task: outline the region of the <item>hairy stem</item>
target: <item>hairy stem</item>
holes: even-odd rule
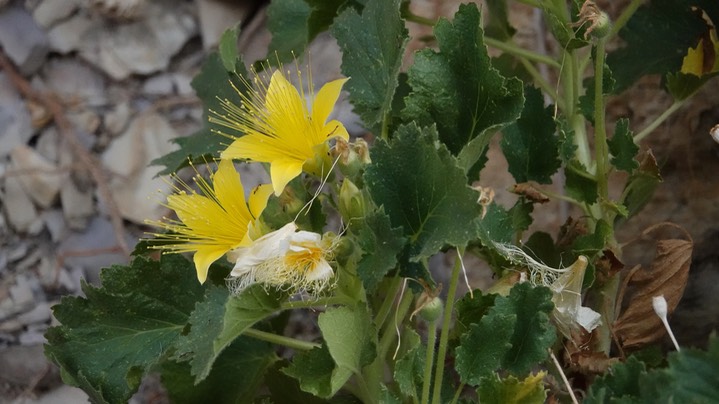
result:
[[[450,283],[446,300],[443,316],[442,326],[437,356],[435,374],[434,378],[436,387],[434,389],[431,402],[435,404],[440,404],[441,388],[444,372],[444,363],[446,358],[453,307],[461,269],[460,259],[458,257],[455,261],[450,278]],[[464,247],[458,250],[460,254],[464,254]]]
[[[627,22],[632,16],[642,3],[645,0],[631,0],[631,1],[616,20],[613,25],[610,32],[610,37],[615,35],[625,26]]]
[[[503,51],[519,58],[541,63],[554,67],[559,68],[560,64],[554,59],[546,55],[540,54],[521,47],[511,42],[500,41],[496,39],[485,36],[484,41],[486,45]]]
[[[429,401],[430,388],[432,381],[432,373],[434,357],[436,337],[437,327],[437,323],[436,319],[429,322],[427,341],[424,372],[423,385],[421,400],[421,404],[427,404]]]
[[[594,144],[596,167],[595,177],[598,185],[598,192],[601,200],[608,200],[608,180],[607,176],[609,172],[608,159],[608,152],[607,137],[605,123],[605,111],[603,91],[603,83],[605,52],[604,43],[604,39],[599,39],[596,45],[594,75],[594,129]]]
[[[685,104],[686,99],[682,100],[674,101],[675,102],[646,127],[633,137],[636,144],[638,143],[653,131],[660,125],[665,121],[675,112]]]

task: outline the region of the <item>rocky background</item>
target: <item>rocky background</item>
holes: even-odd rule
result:
[[[191,134],[202,126],[202,111],[189,83],[225,29],[241,22],[240,50],[249,62],[265,57],[270,35],[266,28],[266,2],[249,0],[0,0],[0,301],[0,402],[25,403],[75,403],[87,400],[82,391],[62,385],[57,370],[43,356],[44,331],[55,323],[50,309],[63,295],[80,294],[81,281],[97,282],[100,267],[128,262],[128,253],[146,229],[142,221],[168,213],[159,203],[172,186],[155,175],[159,169],[147,163],[175,149],[170,139]],[[698,245],[687,297],[675,321],[684,331],[685,343],[698,343],[719,321],[719,315],[706,310],[717,307],[719,220],[719,146],[712,141],[707,131],[719,121],[719,85],[716,80],[645,141],[659,159],[665,181],[646,210],[621,228],[620,241],[632,239],[650,224],[670,220],[688,229]],[[660,89],[660,80],[647,79],[610,104],[610,116],[629,116],[634,130],[642,128],[672,102]],[[551,52],[553,44],[546,36],[540,14],[517,5],[512,11],[512,23],[519,29],[517,40],[528,48]],[[313,76],[320,83],[339,77],[339,51],[331,38],[322,35],[311,47]],[[499,203],[511,204],[514,196],[506,190],[513,181],[496,146],[482,175],[483,185],[495,188]],[[554,233],[572,211],[562,204],[548,204],[537,211],[535,228]],[[453,15],[459,1],[413,0],[414,13],[431,18]],[[354,135],[364,134],[348,103],[343,101],[335,112]],[[151,379],[132,401],[157,403],[165,400],[156,382]],[[471,270],[481,264],[470,260],[470,282],[474,288],[490,282],[487,271]],[[441,281],[446,263],[454,255],[434,260],[436,277]],[[651,248],[628,254],[627,260],[651,259]],[[410,24],[411,35],[416,39],[431,32],[429,28]],[[610,15],[617,16],[622,2],[601,2]],[[242,172],[247,183],[260,182],[264,172]],[[423,45],[419,40],[410,44],[410,51]]]

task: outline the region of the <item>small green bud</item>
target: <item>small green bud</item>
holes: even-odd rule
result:
[[[419,312],[420,317],[426,321],[430,322],[435,321],[440,317],[443,311],[443,303],[440,298],[435,296],[428,300],[424,304],[421,308]]]
[[[587,31],[587,33],[591,34],[594,38],[600,39],[606,37],[610,33],[612,25],[611,21],[609,17],[605,12],[601,11],[593,18],[595,18],[591,25]]]
[[[365,165],[369,164],[371,161],[369,157],[368,144],[362,139],[356,139],[354,143],[350,143],[340,138],[336,142],[333,152],[335,158],[339,158],[338,165],[341,171],[345,177],[356,179],[361,173]]]
[[[364,196],[362,192],[352,181],[347,178],[345,178],[340,189],[339,200],[339,209],[343,220],[348,223],[354,218],[362,218],[365,214],[367,210],[367,204]]]

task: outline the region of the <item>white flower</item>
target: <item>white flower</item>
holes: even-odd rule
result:
[[[306,290],[317,293],[327,286],[334,273],[327,259],[331,255],[332,243],[322,239],[321,234],[305,231],[299,231],[295,223],[291,222],[280,229],[265,235],[256,240],[250,246],[237,248],[228,254],[228,258],[236,263],[228,280],[234,292],[238,293],[250,285],[256,283],[294,290]]]

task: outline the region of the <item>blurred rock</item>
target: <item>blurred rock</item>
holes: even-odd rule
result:
[[[95,21],[88,30],[81,34],[79,49],[82,57],[100,68],[113,78],[120,81],[134,73],[147,74],[164,69],[168,66],[172,56],[179,51],[189,38],[196,33],[196,23],[187,7],[170,0],[148,2],[144,5],[142,19],[124,24],[108,24],[103,21]]]
[[[43,348],[41,344],[29,346],[12,346],[0,350],[0,369],[4,369],[0,374],[0,382],[23,387],[30,387],[40,389],[47,389],[58,385],[58,372],[56,368],[50,364],[44,355]],[[78,403],[81,401],[53,401],[58,404],[65,403]],[[23,398],[16,400],[18,404],[28,402]],[[37,382],[34,387],[29,384]]]
[[[33,134],[30,115],[28,110],[23,101],[15,90],[13,85],[4,73],[0,71],[0,129],[0,159],[4,158],[17,146],[26,144]]]
[[[47,28],[52,26],[56,23],[70,16],[78,7],[78,0],[65,0],[61,1],[53,0],[44,0],[33,10],[32,15],[35,21],[41,26]]]
[[[22,74],[28,75],[35,72],[44,62],[49,49],[49,44],[48,39],[44,31],[36,23],[28,12],[19,5],[10,5],[0,10],[0,44],[7,55],[17,66]]]
[[[93,20],[88,16],[83,13],[79,13],[69,19],[56,25],[51,29],[47,33],[50,48],[54,51],[65,54],[75,50],[79,48],[82,41],[83,36],[94,24]],[[57,2],[57,0],[47,0],[53,2]]]
[[[146,0],[89,0],[89,4],[91,8],[108,18],[119,20],[128,20],[136,18],[144,11],[143,9],[146,3]]]
[[[36,220],[38,220],[38,213],[32,201],[23,188],[18,177],[13,175],[6,177],[4,186],[5,192],[2,205],[9,222],[10,226],[20,233],[28,233]]]
[[[68,226],[67,225],[62,211],[58,209],[53,209],[44,211],[41,215],[46,227],[50,234],[52,242],[58,242],[64,237],[68,230]]]
[[[41,206],[46,208],[52,205],[58,194],[67,172],[59,172],[57,166],[38,153],[33,149],[23,145],[15,148],[11,153],[14,170],[18,170],[18,178],[26,193],[37,203]]]
[[[104,125],[108,132],[114,136],[120,134],[127,126],[131,111],[130,106],[128,102],[122,102],[113,106],[113,109],[104,115]]]
[[[64,216],[68,226],[72,229],[77,230],[81,230],[85,228],[88,220],[95,212],[93,193],[93,189],[80,189],[75,181],[74,176],[66,176],[62,185],[60,192],[60,199]],[[76,161],[74,155],[67,145],[62,146],[60,152],[60,164],[67,167]]]
[[[100,73],[83,63],[74,59],[53,59],[43,67],[43,75],[45,83],[49,90],[53,92],[63,99],[63,101],[69,105],[92,106],[103,106],[107,104],[107,98],[105,88],[105,80]]]
[[[50,126],[42,131],[37,140],[35,147],[35,149],[38,153],[49,161],[55,164],[59,161],[59,135],[55,126]]]
[[[210,49],[218,45],[221,37],[224,31],[244,21],[258,5],[256,1],[243,1],[239,2],[235,1],[219,0],[196,0],[199,16],[200,31],[204,49]]]
[[[66,385],[63,385],[52,390],[43,393],[34,398],[19,398],[12,402],[12,404],[68,404],[85,403],[89,402],[88,395],[78,388]]]
[[[87,281],[98,281],[97,273],[102,268],[116,264],[128,263],[128,258],[117,247],[114,230],[109,220],[103,217],[94,217],[83,232],[71,232],[61,243],[57,251],[63,265],[70,268],[83,268]],[[134,245],[138,240],[127,236],[128,245]]]
[[[174,85],[173,78],[171,74],[164,73],[159,75],[154,76],[145,81],[142,88],[142,92],[147,95],[169,95],[173,93],[174,89]]]
[[[155,178],[158,168],[148,166],[151,161],[172,151],[174,147],[170,140],[176,136],[175,132],[163,117],[154,113],[148,113],[139,116],[133,120],[127,130],[110,144],[102,156],[103,165],[114,174],[110,182],[110,186],[121,213],[127,219],[141,224],[147,219],[159,218],[166,209],[158,203],[164,195],[170,192],[171,186],[161,178]]]

